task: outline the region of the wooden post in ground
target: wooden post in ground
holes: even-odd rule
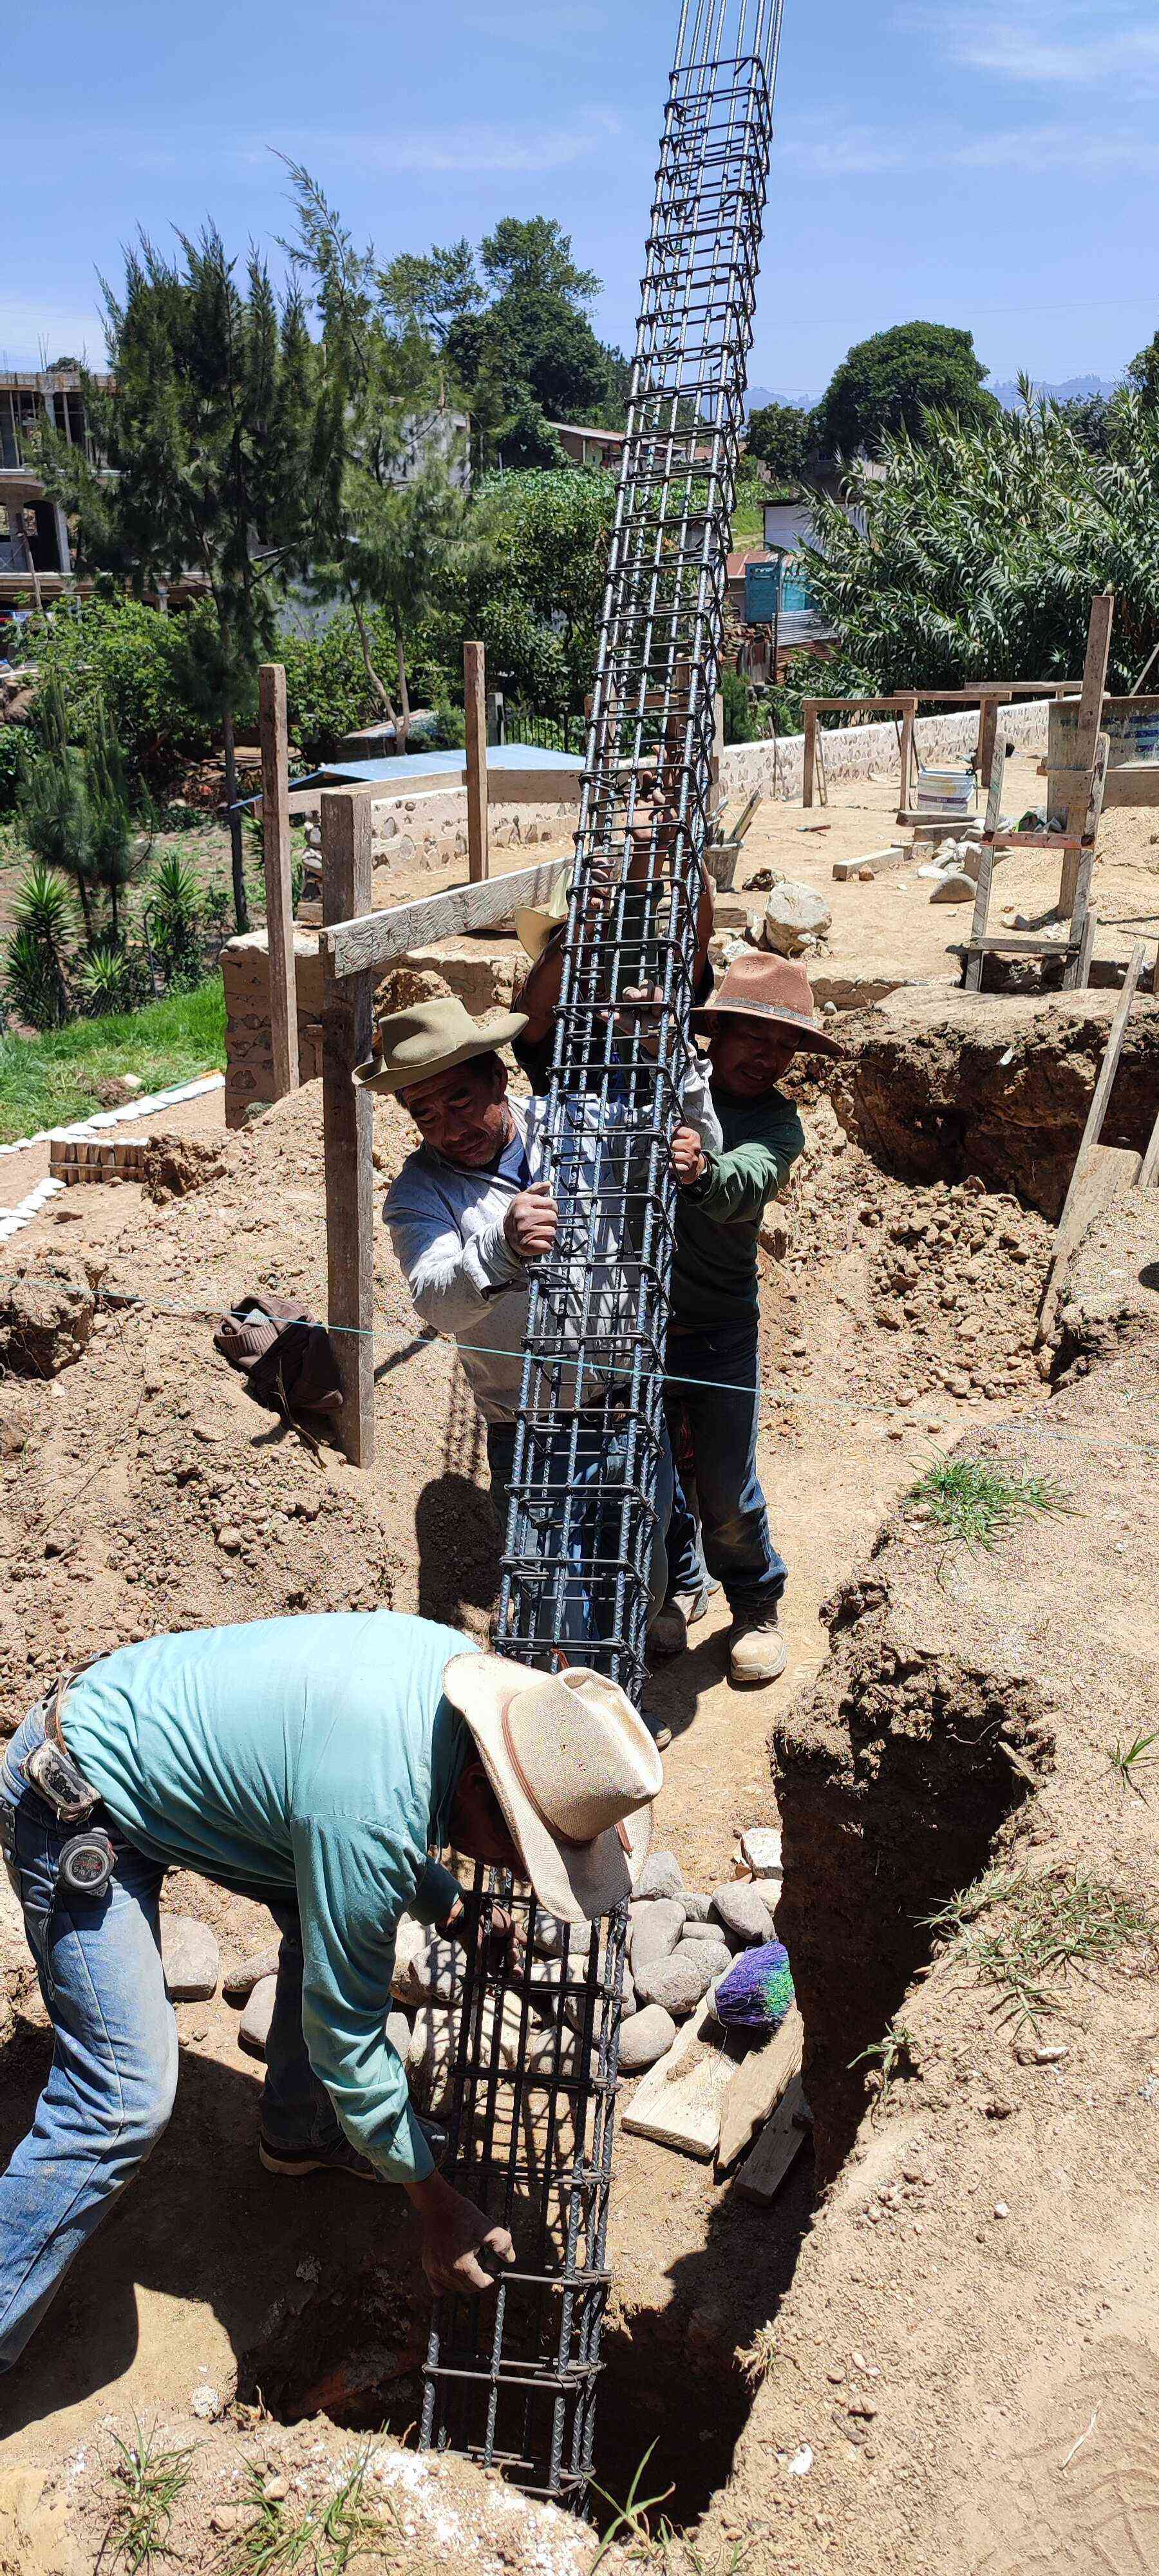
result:
[[[990,784],[996,739],[998,705],[1010,703],[1010,693],[985,692],[981,700],[979,733],[977,753],[978,770],[980,783],[988,789]]]
[[[719,812],[722,803],[721,780],[721,766],[724,749],[724,706],[723,695],[719,690],[714,696],[714,730],[712,772],[709,796],[709,812],[714,815]]]
[[[329,1320],[343,1389],[343,1407],[337,1423],[344,1453],[356,1466],[369,1467],[373,1459],[373,1264],[372,1093],[352,1083],[354,1064],[370,1055],[373,1032],[373,970],[337,981],[328,962],[324,964],[323,1112]],[[337,923],[371,911],[371,802],[351,791],[334,789],[321,793],[323,923]]]
[[[917,701],[916,694],[898,694],[902,710],[902,727],[900,751],[901,783],[900,810],[908,811],[910,803]]]
[[[815,704],[807,699],[803,702],[804,712],[804,740],[802,804],[807,808],[813,806],[818,716]]]
[[[481,642],[469,641],[464,643],[464,684],[467,815],[469,880],[474,883],[486,879],[489,873],[487,747],[485,648]]]
[[[1112,589],[1093,597],[1078,719],[1068,765],[1093,773],[1105,691],[1114,604]],[[1067,796],[1065,834],[1079,840],[1085,828],[1090,787],[1081,780],[1072,785]],[[1080,853],[1068,850],[1063,859],[1059,912],[1069,921],[1075,909]]]
[[[288,748],[285,670],[278,664],[262,664],[259,671],[259,693],[264,865],[274,1085],[275,1098],[299,1087],[299,1065],[288,786]]]

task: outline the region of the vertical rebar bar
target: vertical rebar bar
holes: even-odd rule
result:
[[[599,1667],[640,1701],[664,1431],[663,1370],[676,1201],[669,1151],[687,1065],[713,776],[714,723],[729,539],[768,170],[781,0],[683,0],[661,142],[590,720],[543,1141],[544,1167],[560,1212],[556,1244],[534,1267],[497,1639],[507,1656],[541,1667],[558,1654]],[[450,2164],[464,2189],[513,2228],[518,2262],[489,2300],[443,2301],[435,2312],[428,2356],[421,2441],[500,2463],[530,2491],[584,2502],[592,2460],[595,2386],[607,2289],[607,2229],[625,1935],[622,1913],[582,1935],[542,1924],[530,1891],[479,1868],[476,1901],[498,1892],[518,1913],[524,1944],[492,1969],[476,1957],[467,1984],[456,2057]]]

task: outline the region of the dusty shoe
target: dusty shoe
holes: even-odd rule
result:
[[[667,1599],[653,1622],[648,1635],[648,1650],[659,1658],[670,1658],[684,1651],[687,1644],[687,1630],[705,1616],[712,1592],[720,1589],[719,1583],[704,1584],[698,1591],[677,1593]]]
[[[343,2138],[330,2145],[305,2145],[298,2147],[277,2145],[259,2131],[258,2148],[260,2162],[266,2171],[284,2178],[299,2179],[318,2173],[331,2172],[370,2182],[382,2182],[386,2178]]]
[[[776,1608],[767,1613],[735,1618],[730,1636],[729,1679],[736,1686],[764,1685],[774,1680],[783,1672],[787,1659],[787,1650],[778,1628]]]

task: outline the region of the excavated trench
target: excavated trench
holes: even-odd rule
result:
[[[943,1651],[906,1647],[875,1573],[875,1554],[837,1590],[826,1610],[831,1652],[818,1678],[773,1725],[771,1762],[784,1834],[784,1880],[776,1926],[791,1955],[806,2031],[806,2082],[814,2139],[769,2212],[752,2208],[728,2185],[710,2196],[698,2245],[673,2264],[668,2298],[610,2313],[596,2425],[594,2521],[610,2520],[602,2495],[623,2502],[635,2481],[678,2531],[694,2526],[727,2481],[754,2394],[741,2357],[791,2294],[796,2262],[816,2207],[847,2159],[890,2044],[892,2081],[905,2082],[906,2041],[893,2030],[907,1994],[932,1955],[931,1916],[986,1869],[1002,1830],[1051,1762],[1050,1733],[1033,1689],[960,1666],[948,1632]],[[420,2410],[428,2304],[420,2277],[389,2278],[369,2262],[355,2276],[313,2287],[243,2361],[237,2394],[285,2423],[322,2413],[343,2427],[413,2438]],[[922,1125],[918,1192],[898,1192],[898,1156],[884,1154],[882,1217],[922,1190],[962,1186],[962,1129],[933,1115]],[[977,1262],[980,1220],[996,1245],[1020,1184],[990,1134],[986,1178],[1002,1201],[965,1182],[963,1256]],[[1016,1229],[1000,1237],[1011,1249],[1029,1349],[1041,1273],[1015,1241]],[[889,1401],[898,1371],[897,1341],[870,1310],[858,1332],[881,1352],[879,1398]],[[878,1076],[862,1072],[852,1126],[867,1142]],[[846,1156],[842,1165],[845,1199],[835,1233],[847,1246],[858,1207]],[[950,1219],[942,1203],[918,1214],[932,1259]],[[638,2141],[620,2139],[617,2164],[639,2153]],[[1013,1163],[1019,1167],[1026,1132],[1015,1129]],[[823,1182],[815,1165],[805,1187],[819,1197]]]

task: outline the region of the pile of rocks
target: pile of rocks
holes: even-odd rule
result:
[[[678,2024],[692,2014],[743,1950],[764,1945],[773,1939],[773,1912],[780,1886],[780,1836],[771,1830],[754,1828],[741,1841],[745,1866],[760,1873],[719,1884],[709,1893],[687,1889],[676,1857],[671,1852],[654,1852],[646,1864],[629,1911],[628,1955],[631,1993],[626,1993],[619,2065],[623,2074],[640,2074],[668,2053],[677,2040]]]

